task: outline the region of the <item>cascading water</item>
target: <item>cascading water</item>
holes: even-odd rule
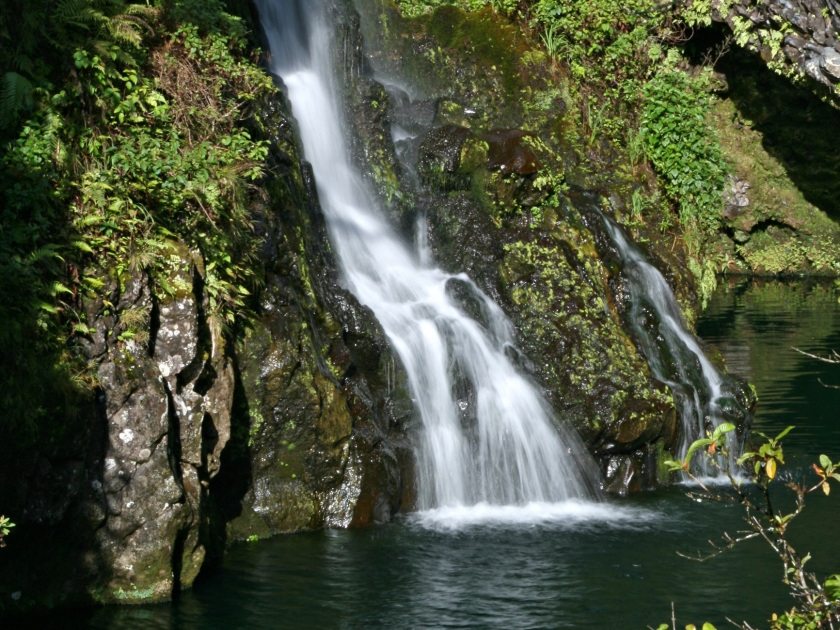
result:
[[[361,179],[350,164],[341,126],[339,94],[333,83],[329,26],[323,6],[311,0],[256,0],[270,45],[273,71],[283,78],[299,128],[305,153],[314,170],[330,236],[348,286],[361,302],[373,310],[405,367],[423,425],[418,452],[420,509],[453,508],[483,504],[501,506],[552,503],[595,496],[594,470],[578,437],[558,426],[536,387],[520,374],[505,354],[512,344],[512,327],[500,309],[464,275],[452,276],[428,265],[425,246],[419,242],[419,251],[410,251],[383,219]],[[468,288],[481,305],[483,323],[471,319],[448,294],[452,282]],[[467,379],[475,396],[468,423],[453,394],[456,378]]]
[[[684,458],[693,441],[706,436],[706,432],[736,416],[745,417],[746,413],[724,389],[724,379],[703,352],[696,338],[687,330],[674,294],[662,274],[648,261],[638,247],[627,238],[617,224],[599,210],[609,235],[623,261],[623,273],[630,295],[629,319],[634,329],[637,341],[655,377],[671,387],[682,423],[682,440],[679,457]],[[712,474],[713,470],[705,458],[696,458],[692,467],[701,475]],[[739,454],[740,443],[735,443],[732,452],[732,460]]]

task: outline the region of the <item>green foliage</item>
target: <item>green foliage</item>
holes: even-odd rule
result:
[[[556,49],[576,61],[580,61],[587,57],[606,55],[609,49],[625,36],[640,27],[646,29],[656,25],[662,16],[655,12],[656,4],[650,0],[600,0],[596,3],[589,0],[540,0],[532,6],[531,14],[535,20],[554,33],[554,38],[558,41]]]
[[[520,0],[396,0],[404,14],[411,17],[414,17],[427,14],[442,6],[457,6],[466,10],[473,11],[477,11],[489,5],[493,10],[504,15],[512,15],[520,4]]]
[[[679,202],[681,222],[685,225],[697,226],[707,231],[718,228],[722,207],[722,194],[728,169],[723,157],[720,145],[706,120],[710,104],[708,96],[692,78],[678,70],[665,70],[658,73],[645,87],[645,103],[642,121],[642,131],[647,153],[658,172],[664,177],[666,190]]]
[[[38,418],[67,418],[90,391],[96,379],[76,349],[75,337],[88,334],[81,303],[102,289],[102,269],[122,283],[127,272],[148,272],[158,299],[185,289],[168,283],[172,243],[183,242],[201,263],[210,317],[232,330],[247,320],[249,297],[259,282],[254,259],[259,242],[254,233],[249,203],[259,191],[268,146],[253,139],[241,123],[252,115],[252,102],[275,89],[269,77],[249,60],[244,27],[216,1],[172,1],[157,9],[120,0],[44,0],[26,5],[13,2],[0,9],[4,24],[14,17],[27,29],[18,40],[0,39],[6,80],[0,103],[6,135],[0,155],[0,404],[1,430],[26,428],[30,439],[35,439]],[[143,341],[143,327],[128,314],[119,341]],[[38,20],[50,24],[38,29]]]
[[[803,477],[797,482],[791,473],[784,474],[785,485],[795,494],[794,508],[787,512],[780,510],[771,497],[770,486],[780,475],[780,467],[784,465],[783,440],[794,427],[789,427],[773,438],[757,432],[764,441],[737,459],[739,465],[753,464],[746,472],[749,477],[746,481],[728,468],[722,468],[715,454],[720,453],[727,459],[730,454],[726,435],[736,429],[733,425],[721,424],[709,437],[695,441],[691,446],[685,459],[665,462],[670,470],[684,472],[697,484],[700,490],[690,492],[689,497],[697,501],[731,502],[741,505],[745,510],[747,529],[734,536],[724,533],[722,546],[712,545],[716,551],[707,556],[698,556],[691,559],[702,561],[710,559],[746,540],[757,538],[763,539],[780,559],[784,568],[783,581],[798,604],[782,615],[772,614],[771,630],[816,630],[835,627],[834,623],[840,620],[840,575],[832,575],[823,581],[805,568],[812,556],[799,554],[790,541],[789,530],[794,521],[804,511],[806,495],[819,490],[828,496],[831,489],[830,482],[840,482],[840,463],[836,464],[826,455],[819,455],[819,462],[812,465],[817,481]],[[730,489],[706,485],[691,473],[690,462],[694,453],[703,453],[711,464],[730,480]],[[669,628],[666,623],[659,628]]]
[[[11,528],[15,527],[14,523],[11,522],[9,518],[2,515],[0,515],[0,548],[7,546],[4,539],[8,535],[9,535]]]
[[[694,453],[701,449],[705,449],[708,454],[713,455],[718,451],[726,447],[726,442],[727,434],[735,430],[736,427],[730,423],[722,423],[713,430],[707,437],[694,441],[687,452],[684,460],[671,460],[664,462],[671,472],[682,471],[688,472],[690,469],[690,463]]]

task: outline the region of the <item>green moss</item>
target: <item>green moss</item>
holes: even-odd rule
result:
[[[836,274],[840,271],[840,227],[825,214],[812,205],[795,185],[783,163],[766,149],[764,134],[745,123],[742,115],[732,100],[717,100],[710,120],[718,132],[727,159],[739,178],[749,183],[749,205],[725,221],[734,241],[723,245],[717,261],[720,270],[740,270],[763,274],[803,273]]]
[[[253,446],[254,441],[257,437],[265,421],[262,415],[258,409],[251,409],[250,412],[251,425],[250,423],[248,446]]]
[[[130,590],[126,591],[122,587],[111,593],[114,600],[124,602],[128,601],[139,602],[146,602],[151,600],[155,592],[155,587],[149,587],[145,589],[138,589],[136,585],[132,583]]]
[[[609,391],[610,422],[627,421],[647,427],[659,414],[652,406],[640,413],[631,411],[625,416],[625,407],[630,399],[647,401],[655,405],[672,405],[670,394],[653,388],[649,370],[622,329],[616,315],[612,313],[604,298],[603,270],[593,252],[591,240],[567,225],[559,224],[551,236],[571,247],[577,262],[573,269],[560,247],[521,242],[506,245],[502,274],[508,292],[518,309],[521,334],[537,347],[550,348],[562,343],[566,348],[562,355],[543,367],[550,386],[568,398],[582,402]],[[590,415],[584,428],[590,435],[602,429],[602,417]]]
[[[468,13],[459,8],[451,6],[442,6],[430,15],[420,18],[430,33],[445,47],[460,50],[468,50],[471,55],[502,75],[506,89],[512,93],[519,87],[518,74],[519,59],[517,54],[516,31],[511,25],[505,22],[489,7],[474,13]]]

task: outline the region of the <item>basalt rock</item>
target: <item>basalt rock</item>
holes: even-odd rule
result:
[[[71,444],[49,445],[32,453],[36,483],[19,486],[11,504],[22,516],[22,531],[32,524],[44,540],[18,540],[22,554],[3,566],[2,583],[26,595],[16,600],[22,609],[88,598],[104,603],[165,600],[195,579],[204,560],[206,539],[204,535],[209,482],[219,471],[220,455],[230,435],[234,371],[222,336],[206,317],[199,257],[180,243],[169,244],[172,263],[168,283],[178,290],[164,300],[153,300],[148,277],[138,272],[119,277],[105,270],[100,274],[104,287],[85,307],[90,333],[81,343],[89,359],[97,364],[99,382],[95,404],[86,409],[88,432],[73,437]],[[43,555],[42,550],[65,561],[55,562]],[[12,473],[15,467],[7,461],[3,473]],[[140,329],[135,337],[127,322]],[[7,479],[2,479],[2,488],[13,487]],[[33,553],[31,545],[45,546]]]
[[[746,0],[734,3],[721,0],[713,0],[711,4],[713,20],[727,23],[735,33],[738,43],[755,52],[776,71],[791,77],[806,77],[829,88],[832,94],[837,95],[836,87],[840,80],[840,42],[837,37],[840,30],[840,5],[834,0],[773,0],[757,3]]]

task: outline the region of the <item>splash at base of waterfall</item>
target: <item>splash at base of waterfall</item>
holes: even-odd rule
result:
[[[411,515],[410,522],[435,531],[459,531],[473,527],[523,528],[538,527],[546,529],[579,529],[586,526],[620,528],[642,528],[662,521],[663,515],[657,511],[579,500],[571,500],[557,503],[533,502],[519,506],[503,506],[480,503],[470,506],[444,507],[419,512]]]

